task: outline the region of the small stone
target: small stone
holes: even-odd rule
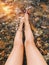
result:
[[[40,36],[38,39],[37,37],[37,41],[40,41],[41,40]]]
[[[46,43],[44,44],[47,49],[49,47],[48,43]]]
[[[35,22],[39,21],[39,17],[36,17],[35,20]]]
[[[0,49],[4,49],[5,48],[5,44],[1,39],[0,41]]]
[[[3,56],[2,58],[1,56],[0,61],[3,60]]]
[[[35,35],[39,36],[44,32],[41,30],[39,30],[35,32]]]
[[[41,47],[40,50],[43,55],[47,55],[47,50],[43,50]]]
[[[37,41],[36,46],[39,48],[43,47],[42,46],[39,41]]]
[[[48,27],[44,26],[41,26],[41,28],[46,29]]]
[[[1,54],[2,57],[6,56],[5,55],[5,51],[2,51]]]
[[[34,16],[43,16],[43,13],[41,12],[36,12],[35,11]]]
[[[10,36],[6,36],[6,37],[9,41],[11,37]]]

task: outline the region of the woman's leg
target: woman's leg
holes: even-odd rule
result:
[[[15,36],[14,45],[13,49],[10,55],[5,64],[6,65],[22,65],[23,61],[23,48],[22,35],[22,31],[23,21],[22,23],[23,20],[21,18],[20,26]]]
[[[47,65],[47,64],[44,59],[43,57],[35,45],[34,40],[34,38],[31,30],[30,27],[28,19],[28,14],[26,12],[25,17],[25,36],[26,40],[25,43],[25,48],[27,60],[27,65]]]

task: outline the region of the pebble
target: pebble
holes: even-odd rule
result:
[[[43,13],[41,12],[36,12],[35,11],[34,16],[43,16]]]
[[[35,22],[38,22],[39,21],[39,17],[36,17],[35,20]]]
[[[5,47],[5,45],[3,41],[1,39],[0,42],[0,49],[4,49]]]

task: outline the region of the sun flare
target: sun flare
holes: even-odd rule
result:
[[[9,6],[4,6],[2,7],[5,13],[8,14],[12,11],[10,10]]]

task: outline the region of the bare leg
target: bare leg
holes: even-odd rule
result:
[[[28,14],[26,12],[25,17],[25,35],[26,39],[25,44],[25,48],[27,60],[27,65],[47,65],[47,64],[44,59],[40,52],[39,51],[36,47],[34,42],[34,38],[31,30],[30,27],[28,19]]]
[[[22,20],[23,22],[22,18],[21,21],[20,26],[15,36],[14,45],[13,49],[8,59],[7,58],[7,63],[6,61],[5,65],[22,65],[23,61],[23,48],[22,35],[22,27],[23,23]]]

